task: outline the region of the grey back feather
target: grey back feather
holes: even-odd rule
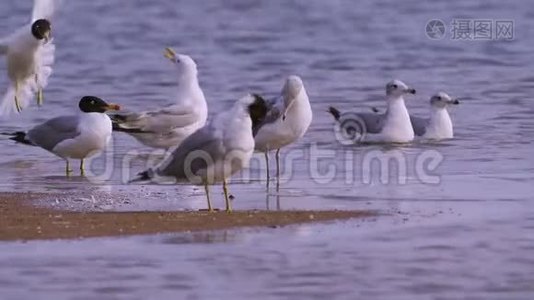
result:
[[[187,175],[197,175],[200,170],[206,169],[208,165],[206,160],[201,157],[207,157],[212,161],[216,161],[224,157],[225,153],[225,148],[222,140],[217,137],[214,130],[209,125],[198,130],[184,140],[160,166],[157,170],[158,175],[165,176],[171,176],[180,179],[187,179]]]
[[[36,126],[30,130],[29,130],[27,135],[29,140],[34,144],[43,148],[51,152],[57,144],[67,139],[72,139],[79,135],[78,125],[79,117],[77,116],[61,116],[49,120],[42,124]]]
[[[356,115],[364,122],[366,127],[367,133],[375,134],[380,133],[381,130],[384,125],[385,119],[385,114],[369,113],[357,113]]]
[[[411,115],[410,114],[410,118],[415,135],[420,136],[424,135],[426,131],[426,127],[429,123],[429,119],[425,118],[418,117]]]

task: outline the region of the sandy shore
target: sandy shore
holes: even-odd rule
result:
[[[11,193],[2,193],[0,197],[0,240],[68,239],[77,238],[163,233],[173,233],[195,231],[216,230],[243,227],[275,227],[301,223],[320,222],[372,216],[374,212],[362,211],[340,211],[336,210],[322,211],[236,211],[230,214],[223,211],[213,213],[197,211],[161,212],[81,212],[65,211],[34,206],[31,201],[44,196],[37,194]]]

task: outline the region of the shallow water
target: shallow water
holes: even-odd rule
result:
[[[284,169],[280,192],[266,193],[262,179],[263,156],[257,155],[248,174],[235,177],[231,186],[235,208],[373,209],[393,214],[375,221],[363,220],[323,225],[310,225],[271,230],[248,230],[197,234],[0,244],[0,282],[5,296],[16,298],[38,293],[44,298],[154,298],[182,296],[186,298],[324,298],[326,293],[337,298],[416,299],[442,298],[530,299],[534,293],[534,242],[533,161],[534,105],[529,95],[534,87],[532,50],[534,8],[526,1],[473,1],[450,1],[446,3],[378,1],[213,1],[202,3],[191,1],[130,1],[122,3],[99,1],[66,1],[54,26],[57,45],[57,62],[41,109],[33,108],[16,117],[0,121],[1,131],[20,130],[55,115],[71,113],[82,95],[95,94],[132,110],[162,105],[172,100],[174,79],[172,66],[161,56],[166,45],[191,55],[199,65],[200,78],[211,112],[217,112],[248,91],[277,94],[288,74],[299,74],[304,80],[314,111],[314,122],[303,140],[282,152]],[[75,202],[62,195],[50,204],[75,209],[194,209],[206,206],[202,189],[189,186],[131,186],[121,184],[129,177],[121,171],[133,154],[151,152],[126,135],[115,134],[112,153],[92,161],[89,179],[63,177],[64,163],[47,152],[2,141],[0,152],[1,191],[38,191],[74,195]],[[331,105],[353,110],[369,110],[373,105],[383,109],[383,85],[392,78],[399,78],[418,89],[417,96],[407,100],[411,112],[426,115],[429,95],[441,89],[464,100],[452,110],[456,139],[441,143],[418,143],[400,148],[343,146],[335,140],[333,123],[326,110]],[[514,40],[451,40],[450,22],[454,19],[514,20]],[[31,3],[0,2],[1,32],[11,31],[28,19]],[[445,38],[433,41],[424,34],[427,20],[441,18],[448,27]],[[371,163],[373,157],[395,157],[401,168],[382,171]],[[123,172],[133,174],[146,165],[142,157]],[[214,202],[223,205],[221,188],[213,186]],[[441,163],[432,168],[425,165],[429,158]],[[5,87],[5,76],[0,77],[0,87]],[[315,164],[309,159],[323,157]]]

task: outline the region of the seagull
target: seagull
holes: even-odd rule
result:
[[[254,141],[252,128],[264,120],[267,110],[266,101],[261,96],[249,94],[239,100],[228,110],[217,115],[206,125],[189,136],[160,163],[154,167],[140,173],[131,182],[145,181],[160,178],[171,177],[177,181],[186,181],[196,184],[204,185],[209,212],[213,211],[209,193],[209,185],[222,181],[226,205],[226,212],[232,211],[229,199],[226,179],[236,172],[247,166],[254,151]]]
[[[197,76],[197,66],[193,59],[187,55],[177,54],[170,48],[166,48],[165,56],[174,63],[178,72],[178,91],[175,104],[156,110],[142,112],[138,113],[118,114],[112,115],[113,127],[114,131],[121,131],[129,134],[135,138],[144,145],[155,148],[168,149],[178,145],[188,136],[200,128],[205,125],[208,113],[207,104],[202,89],[200,88]]]
[[[355,128],[360,131],[358,136],[360,142],[369,143],[407,143],[413,141],[415,134],[410,120],[410,116],[405,105],[404,95],[416,93],[415,89],[409,87],[400,80],[393,80],[386,85],[386,90],[387,110],[385,114],[367,113],[357,113],[344,118],[340,111],[333,107],[329,107],[329,112],[333,115],[336,120],[342,127],[349,124],[355,127],[345,128],[345,130],[354,130]]]
[[[51,20],[54,14],[57,3],[55,0],[35,0],[33,10],[31,23],[21,28],[9,36],[0,40],[0,55],[5,55],[7,59],[7,74],[10,81],[10,85],[7,90],[0,105],[0,115],[8,115],[14,112],[19,112],[30,104],[32,98],[36,93],[37,99],[37,104],[40,106],[43,102],[43,88],[47,85],[48,79],[52,72],[52,65],[54,61],[55,46],[51,37]]]
[[[280,174],[280,162],[279,164],[280,149],[294,142],[303,136],[306,132],[311,123],[313,115],[308,96],[302,80],[299,76],[292,75],[287,78],[280,96],[268,103],[269,109],[268,113],[264,121],[260,123],[254,128],[255,138],[255,150],[264,153],[267,166],[267,186],[270,179],[269,168],[269,157],[268,152],[272,150],[276,150],[277,179]]]
[[[79,108],[81,113],[77,115],[61,116],[53,118],[41,124],[34,127],[26,132],[19,131],[8,135],[12,136],[10,139],[23,144],[40,147],[66,160],[66,171],[67,177],[72,171],[69,166],[69,158],[80,159],[80,169],[82,176],[84,173],[84,158],[92,155],[96,152],[103,150],[110,140],[112,131],[112,124],[110,119],[104,112],[111,110],[119,110],[120,106],[116,104],[109,104],[97,97],[91,96],[84,96],[79,102]]]
[[[461,103],[458,99],[454,99],[444,92],[439,92],[431,97],[430,102],[431,111],[430,114],[430,118],[423,118],[412,115],[409,116],[416,136],[421,136],[425,139],[431,139],[436,140],[449,139],[453,138],[453,125],[448,112],[448,107],[451,105],[457,105]],[[377,107],[371,107],[372,111],[376,113],[381,112]],[[378,114],[377,117],[384,118],[386,114]]]
[[[426,139],[436,140],[449,139],[453,138],[453,125],[447,109],[451,105],[457,105],[460,103],[458,99],[454,99],[444,92],[439,92],[431,97],[430,102],[430,118],[423,118],[411,116],[412,125],[416,135]]]

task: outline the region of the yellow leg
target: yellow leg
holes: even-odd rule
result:
[[[223,190],[225,198],[226,207],[226,211],[227,213],[231,213],[232,212],[231,203],[230,203],[228,191],[226,179],[224,179],[223,182]]]
[[[66,160],[66,166],[65,173],[66,171],[66,176],[70,176],[70,174],[72,171],[70,168],[70,164],[68,160]]]
[[[81,159],[80,162],[80,173],[83,177],[85,175],[84,166],[84,159]]]
[[[19,85],[18,81],[15,81],[15,94],[14,98],[17,111],[18,112],[20,113],[22,109],[19,102],[18,98],[19,90]]]
[[[37,105],[40,106],[43,104],[43,92],[41,87],[39,87],[38,79],[38,75],[36,73],[35,76],[35,82],[38,87],[37,96],[36,94],[37,101]]]
[[[38,106],[42,106],[43,104],[43,92],[41,88],[39,88],[37,92],[37,102]]]
[[[204,186],[206,195],[208,206],[208,210],[209,212],[213,212],[213,210],[209,194],[209,187],[207,183],[205,181]]]

